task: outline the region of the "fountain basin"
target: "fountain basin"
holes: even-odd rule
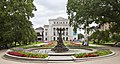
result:
[[[59,53],[57,53],[53,51],[50,50],[52,49],[34,49],[36,50],[31,50],[31,52],[36,53],[44,53],[49,55],[50,56],[61,56],[68,55],[72,55],[80,53],[91,53],[96,51],[97,50],[91,49],[92,50],[80,49],[68,49],[70,50],[65,52]]]

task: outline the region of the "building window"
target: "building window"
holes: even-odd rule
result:
[[[68,32],[66,32],[66,35],[68,35]]]
[[[68,28],[66,28],[66,35],[68,35]]]
[[[65,40],[65,37],[63,37],[63,40]]]
[[[55,37],[55,33],[54,31],[54,35]]]
[[[66,28],[66,31],[68,31],[68,28]]]
[[[55,31],[55,28],[52,29]]]
[[[66,24],[68,23],[67,21]]]
[[[66,40],[68,40],[68,37],[66,37]]]
[[[62,24],[62,22],[59,23]]]
[[[53,31],[55,31],[55,28],[53,28]]]
[[[49,29],[44,29],[47,31]]]
[[[56,40],[54,36],[53,40],[55,41]]]
[[[37,36],[40,36],[40,34],[41,33],[37,32]]]
[[[64,25],[64,22],[63,23]]]
[[[47,40],[47,38],[44,39]]]
[[[54,23],[55,25],[55,22]]]
[[[58,22],[57,23],[58,25]]]
[[[59,37],[57,37],[57,40],[59,40]]]
[[[40,38],[38,38],[38,40],[43,40]]]
[[[45,34],[47,37],[47,32]]]
[[[65,31],[63,31],[63,35],[65,35]]]

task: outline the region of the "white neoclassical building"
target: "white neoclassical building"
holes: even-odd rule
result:
[[[37,34],[37,41],[44,41],[44,34],[43,36],[44,32],[44,28],[42,27],[38,27],[40,28],[36,28],[35,31]]]
[[[44,27],[44,37],[43,38],[45,42],[56,40],[58,40],[58,36],[59,37],[57,33],[57,30],[55,29],[59,28],[63,28],[66,30],[64,31],[62,36],[64,41],[69,40],[77,39],[77,35],[74,34],[72,27],[69,26],[69,22],[68,19],[66,19],[62,17],[59,17],[55,19],[49,19],[49,25],[44,25],[43,29]]]

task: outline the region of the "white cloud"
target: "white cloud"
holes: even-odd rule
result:
[[[31,20],[33,24],[33,27],[36,28],[42,26],[46,24],[48,24],[49,21],[48,20],[52,18],[56,18],[60,16],[66,18],[67,18],[66,9],[67,0],[34,0],[34,5],[36,6],[37,10],[38,11],[34,11],[35,17],[34,16]]]

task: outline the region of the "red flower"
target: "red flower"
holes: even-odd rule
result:
[[[8,52],[8,54],[16,56],[25,57],[27,56],[24,54],[22,54],[18,52]]]
[[[97,55],[98,54],[89,53],[88,52],[87,57],[96,57]]]
[[[40,57],[33,56],[30,58],[38,58]]]
[[[75,44],[75,46],[80,46],[80,44]]]

